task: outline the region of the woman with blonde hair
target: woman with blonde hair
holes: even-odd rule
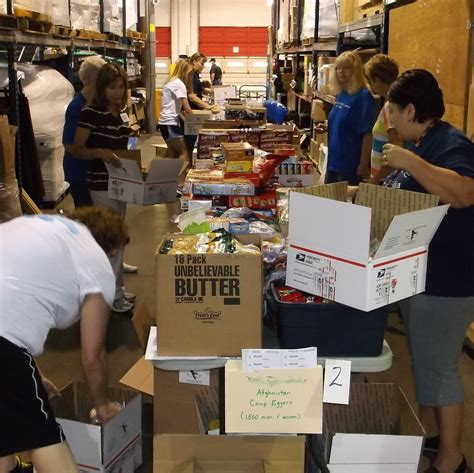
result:
[[[188,154],[184,140],[184,131],[180,119],[180,114],[193,113],[188,100],[188,88],[192,87],[192,74],[194,70],[193,66],[186,60],[183,60],[178,63],[169,80],[164,87],[161,99],[161,107],[159,123],[159,129],[167,145],[170,158],[180,158],[185,164],[188,160]]]
[[[369,165],[372,143],[372,129],[375,119],[375,101],[366,86],[362,62],[358,54],[352,51],[347,51],[338,56],[335,62],[335,70],[331,81],[332,89],[336,96],[336,100],[328,118],[328,124],[319,124],[315,131],[322,133],[328,131],[328,160],[325,183],[348,181],[350,185],[356,185],[364,178],[369,177]]]

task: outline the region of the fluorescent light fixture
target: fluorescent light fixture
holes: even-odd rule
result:
[[[155,68],[160,69],[168,69],[168,67],[169,67],[167,63],[163,62],[155,62]]]
[[[240,68],[245,66],[245,63],[242,61],[229,61],[227,65],[228,67],[233,68]]]
[[[266,5],[269,7],[271,7],[273,3],[273,0],[266,0]]]
[[[266,68],[267,66],[267,62],[263,61],[257,61],[253,62],[253,67],[258,68]]]

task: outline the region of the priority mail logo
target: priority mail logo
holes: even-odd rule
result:
[[[301,262],[305,262],[306,259],[306,255],[299,253],[297,254],[296,255],[296,261]]]

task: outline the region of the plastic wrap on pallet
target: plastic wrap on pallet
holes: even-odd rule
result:
[[[320,0],[319,17],[319,21],[318,38],[333,38],[337,37],[338,32],[338,28],[337,7],[335,0]]]
[[[14,1],[13,4],[15,10],[20,9],[47,15],[51,15],[52,5],[52,0],[21,0],[19,1]]]
[[[103,0],[104,16],[104,32],[109,32],[118,35],[122,36],[123,32],[123,4],[122,0]]]
[[[304,6],[302,23],[301,40],[309,38],[314,38],[315,22],[316,0],[304,0]]]
[[[70,27],[69,4],[69,0],[52,0],[52,18],[53,24],[63,26]]]
[[[136,0],[126,0],[126,25],[127,29],[136,30],[138,19],[137,4]]]
[[[71,0],[70,3],[71,27],[75,29],[81,29],[93,31],[100,31],[100,5],[99,0]]]
[[[3,223],[17,217],[22,215],[19,197],[18,183],[14,175],[10,175],[4,182],[0,181],[0,223]]]
[[[64,174],[62,166],[64,151],[62,140],[65,112],[67,107],[74,95],[74,90],[70,82],[56,70],[43,66],[38,66],[23,64],[17,65],[25,75],[24,84],[24,92],[28,99],[35,138],[45,189],[44,200],[49,201],[55,201],[64,190]]]
[[[280,0],[280,19],[278,32],[277,36],[278,44],[283,44],[289,42],[289,29],[290,7],[290,0]]]

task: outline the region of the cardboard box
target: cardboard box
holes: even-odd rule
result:
[[[210,119],[212,115],[211,111],[205,110],[193,110],[193,113],[186,114],[184,122],[184,126],[185,126],[184,130],[186,135],[198,135],[200,130],[204,127],[204,122]]]
[[[242,161],[238,160],[234,160],[226,162],[225,169],[226,173],[251,173],[251,172],[253,168],[253,159],[252,161],[246,160]]]
[[[312,101],[311,118],[314,122],[318,123],[319,122],[323,122],[327,119],[327,115],[324,109],[324,105],[322,101],[317,99]]]
[[[278,175],[278,183],[285,187],[291,187],[296,188],[307,187],[316,185],[319,178],[319,174],[315,173],[311,174],[307,174],[287,175]]]
[[[326,404],[324,408],[324,438],[326,457],[330,471],[337,473],[416,473],[422,450],[422,445],[425,432],[403,392],[392,384],[353,383],[351,387],[349,405]]]
[[[220,195],[222,196],[239,195],[251,196],[255,194],[255,188],[252,183],[241,179],[235,179],[233,180],[229,180],[222,182],[194,182],[192,185],[192,193],[196,195]]]
[[[323,370],[321,366],[302,369],[266,369],[250,373],[245,371],[241,360],[229,360],[225,367],[225,432],[233,433],[322,433],[323,403]]]
[[[255,152],[254,147],[247,142],[241,143],[221,143],[224,158],[228,161],[248,161],[252,162],[254,158]]]
[[[155,368],[154,371],[154,434],[161,434],[168,433],[179,434],[200,434],[200,426],[195,404],[195,395],[198,390],[202,389],[202,385],[184,383],[180,381],[180,371],[171,371]],[[217,388],[219,385],[219,368],[209,370],[209,386]]]
[[[168,156],[168,148],[166,144],[167,143],[161,143],[157,144],[152,144],[152,145],[155,149],[155,155],[158,157],[163,158],[167,158]]]
[[[356,205],[347,203],[347,187],[345,182],[296,190],[290,194],[289,224],[289,243],[286,285],[365,311],[369,311],[411,296],[424,291],[428,248],[432,238],[448,209],[449,205],[437,206],[439,198],[432,195],[386,188],[367,184],[360,184],[356,199]],[[369,251],[374,240],[380,242],[373,257]],[[311,208],[311,219],[307,210]]]
[[[158,349],[161,355],[207,355],[240,356],[242,348],[261,347],[262,339],[262,254],[192,254],[176,255],[160,254],[159,251],[169,235],[160,245],[156,254],[156,289],[160,301],[157,305]],[[259,237],[238,237],[242,243],[252,243],[260,246]]]
[[[259,195],[251,196],[245,196],[229,195],[229,207],[247,207],[253,209],[260,209],[271,208],[276,209],[277,201],[277,195],[275,190],[269,190]]]
[[[110,395],[113,400],[121,403],[125,403],[125,407],[115,416],[103,425],[93,425],[90,420],[89,413],[93,405],[85,383],[78,382],[67,386],[61,391],[61,397],[56,397],[51,400],[51,405],[59,423],[63,430],[81,473],[88,473],[93,470],[102,473],[132,473],[142,464],[142,447],[141,408],[142,404],[141,395],[131,391],[117,388],[109,388]]]
[[[176,196],[177,180],[182,167],[182,162],[177,159],[153,159],[146,173],[142,173],[140,150],[128,150],[126,151],[115,151],[122,161],[122,167],[116,167],[108,163],[106,165],[109,175],[108,196],[118,200],[141,205],[146,205],[173,202],[176,200]]]
[[[154,439],[154,473],[235,473],[239,472],[254,473],[304,473],[305,436],[218,436],[196,435],[157,435]]]

